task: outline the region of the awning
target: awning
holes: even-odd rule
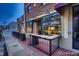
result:
[[[61,12],[61,8],[69,4],[70,3],[56,3],[55,6],[55,10],[57,10],[60,14]]]
[[[35,19],[37,19],[45,16],[49,14],[43,14],[41,15],[40,15],[34,18]]]
[[[66,5],[68,5],[68,3],[58,3],[55,5],[55,9],[61,8],[62,7]]]
[[[44,14],[37,16],[34,18],[29,19],[25,22],[32,21],[39,21],[41,17],[42,17],[52,14],[53,12],[45,14]],[[57,12],[54,12],[54,16],[55,14]]]
[[[33,18],[29,18],[31,19],[26,20],[26,22],[35,20]]]
[[[45,14],[40,15],[32,19],[34,19],[35,20],[45,16],[49,15],[53,13],[56,13],[56,11],[54,12],[52,12]]]

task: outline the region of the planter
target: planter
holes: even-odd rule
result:
[[[12,35],[17,38],[21,40],[21,41],[25,41],[26,39],[26,38],[25,34],[24,34],[17,32],[12,32]]]

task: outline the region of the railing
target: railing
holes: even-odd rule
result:
[[[21,41],[25,41],[26,39],[26,38],[25,34],[24,34],[17,32],[12,32],[12,35],[17,38],[21,40]]]

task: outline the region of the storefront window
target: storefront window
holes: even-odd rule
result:
[[[21,32],[21,27],[19,23],[18,26],[18,31]]]
[[[53,14],[51,14],[41,18],[40,24],[41,28],[42,35],[43,34],[47,35],[60,34],[61,30],[60,31],[61,23],[60,25],[61,20],[60,15],[57,13]]]
[[[32,28],[33,24],[32,26],[33,22],[34,21],[27,21],[26,24],[27,28],[27,32],[30,33],[32,33]]]

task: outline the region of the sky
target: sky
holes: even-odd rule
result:
[[[18,18],[24,14],[24,4],[22,3],[0,3],[0,24],[9,23],[13,21],[17,21],[17,17]]]

